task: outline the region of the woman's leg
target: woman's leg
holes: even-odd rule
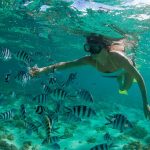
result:
[[[120,75],[117,77],[117,80],[119,84],[119,88],[121,91],[126,90],[128,90],[131,86],[133,82],[133,78],[134,79],[131,75],[127,73],[124,73]]]

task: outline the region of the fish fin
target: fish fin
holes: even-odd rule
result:
[[[110,122],[112,122],[111,119],[112,118],[106,117],[105,118],[106,120]]]
[[[51,138],[47,137],[43,140],[42,145],[45,145],[50,143],[50,139]]]
[[[64,110],[66,114],[67,113],[71,112],[71,109],[68,107],[64,106]]]
[[[58,128],[52,128],[52,132],[58,133],[59,135],[59,131],[56,130],[60,129],[60,127],[56,127]]]
[[[114,148],[119,146],[117,145],[116,145],[112,142],[109,146],[110,148]]]
[[[127,90],[119,90],[119,94],[125,95],[129,95],[128,94]]]
[[[105,125],[110,125],[111,123],[110,121],[109,123],[105,123]]]

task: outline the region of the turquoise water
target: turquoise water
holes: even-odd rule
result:
[[[29,80],[25,78],[17,79],[17,76],[20,71],[28,72],[28,67],[36,66],[41,67],[59,62],[70,61],[87,55],[83,48],[85,41],[85,35],[91,33],[96,33],[115,38],[120,38],[123,36],[108,26],[112,24],[123,30],[124,32],[138,37],[138,45],[136,48],[136,55],[135,60],[137,68],[144,78],[148,95],[148,101],[150,98],[150,83],[149,79],[150,75],[149,51],[150,31],[150,2],[147,0],[128,0],[130,1],[117,0],[113,1],[103,0],[88,1],[78,0],[71,1],[71,0],[62,1],[50,0],[35,0],[31,1],[23,0],[0,0],[0,64],[1,68],[0,75],[0,114],[15,109],[12,113],[13,117],[3,116],[8,119],[2,118],[0,126],[0,150],[12,149],[11,144],[16,146],[19,150],[47,150],[51,149],[72,150],[89,150],[93,147],[99,144],[106,143],[104,136],[108,131],[113,140],[114,147],[110,147],[110,149],[123,150],[150,150],[150,132],[149,128],[150,122],[144,118],[141,95],[137,83],[133,84],[127,95],[119,94],[116,79],[112,78],[105,78],[95,69],[89,66],[83,66],[79,68],[75,68],[61,71],[57,71],[53,74],[45,74]],[[79,121],[68,119],[63,113],[58,114],[58,121],[55,121],[54,127],[59,128],[56,132],[52,132],[51,136],[63,137],[57,142],[57,146],[51,143],[47,144],[41,144],[47,135],[45,124],[41,117],[35,112],[35,108],[38,104],[33,102],[34,97],[44,92],[42,88],[43,84],[48,84],[49,78],[55,76],[59,84],[64,83],[67,79],[70,73],[77,73],[76,78],[69,87],[64,88],[71,96],[75,95],[77,90],[84,89],[88,91],[92,94],[94,101],[93,103],[84,102],[76,97],[67,98],[61,102],[61,106],[66,106],[85,105],[95,110],[97,115],[96,117],[85,118]],[[128,120],[133,123],[133,128],[128,131],[121,132],[117,129],[104,125],[108,121],[104,118],[111,114],[119,114],[127,116]],[[29,63],[16,57],[19,51],[24,51],[34,60]],[[39,105],[46,106],[54,112],[57,99],[55,100],[48,94],[48,103]],[[40,126],[37,133],[33,131],[25,124],[26,120]],[[26,111],[26,117],[22,117],[20,105],[24,104]],[[12,56],[9,59],[7,54]],[[5,50],[5,56],[2,54]]]

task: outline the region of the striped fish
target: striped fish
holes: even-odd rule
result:
[[[3,120],[4,121],[12,119],[15,115],[16,110],[15,109],[11,109],[11,110],[6,112],[0,113],[0,120]]]
[[[104,134],[104,140],[108,143],[112,142],[112,138],[110,134],[108,132]]]
[[[35,102],[37,104],[47,104],[48,100],[48,95],[46,94],[38,94],[40,95],[35,95],[37,96],[33,97],[33,102]]]
[[[43,113],[48,111],[48,107],[42,106],[43,105],[38,105],[37,107],[36,105],[35,111],[36,113],[42,115],[40,114],[44,114]]]
[[[109,122],[104,125],[112,125],[113,130],[114,129],[117,129],[121,131],[119,132],[123,132],[125,130],[133,127],[131,123],[127,118],[128,117],[123,116],[125,115],[120,114],[116,114],[114,115],[110,115],[107,117],[106,118],[108,121]]]
[[[61,139],[57,136],[51,136],[50,138],[50,142],[51,144],[58,143],[60,140]]]
[[[26,65],[30,65],[31,64],[33,60],[32,59],[28,53],[22,50],[19,50],[16,54],[16,58],[21,61],[25,63]]]
[[[10,80],[11,72],[10,72],[6,74],[5,77],[5,81],[7,84]]]
[[[100,144],[95,146],[90,149],[91,150],[110,150],[110,148],[111,146],[106,143],[102,143],[104,144]]]
[[[26,126],[27,128],[26,133],[29,135],[33,134],[31,133],[34,132],[38,134],[38,128],[42,125],[40,123],[36,121],[37,122],[27,121],[26,122]]]
[[[15,78],[15,79],[17,82],[23,84],[21,85],[25,85],[31,78],[30,74],[24,71],[19,71],[16,77]]]
[[[67,113],[65,113],[64,117],[63,115],[63,120],[68,123],[71,123],[74,122],[72,123],[77,122],[81,122],[82,121],[81,118],[80,118],[69,112]]]
[[[76,78],[77,74],[78,73],[70,73],[68,77],[68,78],[65,83],[63,83],[62,87],[63,85],[63,87],[67,87],[71,85]]]
[[[27,114],[25,106],[23,103],[20,107],[20,113],[21,119],[25,121],[26,123],[27,116],[26,112]]]
[[[78,106],[73,106],[68,108],[68,107],[65,108],[69,111],[68,114],[70,112],[71,113],[77,117],[82,118],[89,118],[95,116],[96,116],[96,112],[91,108],[87,106],[83,105],[76,105]]]
[[[51,88],[49,86],[45,84],[43,84],[43,87],[42,87],[45,94],[48,94],[52,92]]]
[[[0,58],[5,61],[10,60],[12,57],[12,55],[9,49],[5,48],[4,50],[3,48],[0,54]]]
[[[82,89],[77,92],[78,98],[83,100],[87,102],[92,102],[93,103],[94,102],[93,97],[89,91]]]
[[[50,94],[50,95],[52,98],[53,99],[58,101],[67,99],[68,98],[72,96],[69,96],[67,92],[62,89],[58,88],[57,88],[53,90],[52,91]]]
[[[42,121],[45,128],[46,133],[46,137],[43,141],[42,144],[46,144],[50,143],[51,127],[51,125],[49,117],[47,115],[43,115],[42,120],[44,121]]]
[[[50,87],[54,89],[54,88],[59,87],[59,85],[57,81],[56,77],[50,77],[48,82]]]

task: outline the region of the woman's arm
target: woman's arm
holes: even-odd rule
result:
[[[147,97],[147,93],[146,88],[143,77],[142,76],[138,71],[131,63],[128,59],[127,57],[120,53],[116,52],[110,52],[110,54],[112,61],[116,67],[117,66],[119,68],[123,68],[136,79],[141,92],[142,97],[143,101],[143,106],[145,117],[150,119],[150,113]]]
[[[49,72],[53,72],[55,70],[59,70],[68,69],[74,67],[76,67],[84,65],[92,65],[93,61],[91,57],[92,56],[86,56],[84,57],[83,57],[79,59],[73,61],[65,62],[60,62],[53,65],[48,66],[40,68],[36,67],[31,68],[29,72],[31,76],[40,75],[38,74]]]

